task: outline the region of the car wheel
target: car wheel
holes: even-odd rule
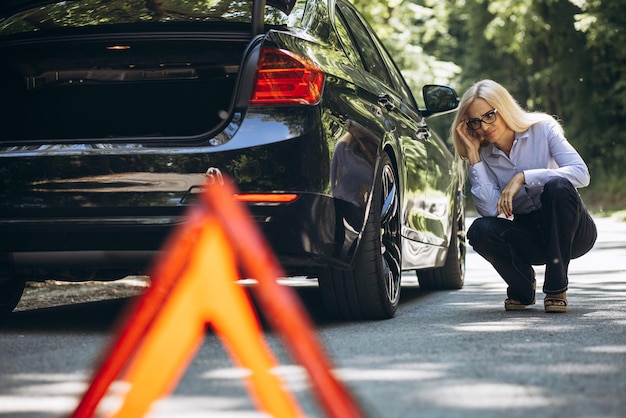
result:
[[[0,317],[7,315],[12,312],[20,300],[24,290],[25,284],[25,280],[22,279],[0,276]]]
[[[461,289],[464,283],[466,250],[465,225],[465,213],[462,195],[459,195],[455,207],[455,220],[452,226],[452,233],[444,265],[438,268],[418,270],[417,273],[420,288],[427,290],[442,290]]]
[[[368,216],[359,247],[355,256],[354,266],[351,270],[329,269],[319,276],[319,284],[325,306],[331,316],[346,319],[385,319],[393,317],[397,308],[400,296],[401,263],[399,197],[399,193],[396,174],[388,155],[383,154],[376,174],[374,192]]]

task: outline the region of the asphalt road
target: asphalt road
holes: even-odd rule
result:
[[[394,319],[377,322],[339,322],[326,319],[320,309],[316,287],[297,279],[293,284],[313,318],[317,332],[335,366],[336,372],[370,417],[394,418],[415,417],[476,418],[505,417],[626,418],[626,223],[598,218],[599,239],[591,253],[570,263],[570,311],[565,314],[544,314],[540,294],[537,305],[523,312],[504,312],[505,285],[490,266],[472,251],[468,254],[466,284],[461,291],[421,292],[413,274],[405,274],[400,310]],[[47,286],[30,289],[18,311],[0,324],[0,417],[63,417],[74,409],[87,384],[88,377],[112,334],[112,326],[129,299],[120,297],[122,290],[111,291],[89,302],[71,292],[76,287],[52,284],[46,307],[35,308],[32,302]],[[242,371],[234,366],[218,338],[210,331],[171,396],[155,405],[151,417],[261,417],[242,382]],[[304,371],[291,360],[281,340],[268,329],[266,339],[281,362],[280,373],[309,417],[322,416],[312,395]],[[130,280],[116,284],[134,293],[142,289],[140,282]],[[88,283],[83,288],[101,294],[103,288]],[[537,268],[538,288],[542,285],[543,268]]]

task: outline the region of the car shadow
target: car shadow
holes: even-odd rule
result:
[[[58,331],[73,332],[107,332],[116,324],[121,314],[135,297],[119,298],[80,303],[74,303],[42,308],[38,308],[14,312],[6,317],[0,320],[0,332],[10,331],[31,332],[54,332]]]
[[[66,303],[61,305],[21,310],[15,312],[0,320],[0,332],[59,332],[92,332],[107,333],[113,330],[125,321],[125,317],[139,300],[140,296],[134,296],[76,303]],[[321,302],[318,289],[314,286],[295,287],[289,286],[295,293],[312,322],[317,325],[334,321],[326,315]],[[268,321],[263,317],[262,309],[256,299],[252,286],[245,286],[249,298],[264,329],[269,330]],[[210,323],[207,332],[211,332]]]
[[[110,332],[120,325],[132,307],[139,300],[139,296],[122,297],[93,301],[73,303],[17,311],[4,318],[0,319],[0,332],[16,331],[23,332],[48,332],[52,331],[79,332],[93,332],[106,333]],[[310,285],[302,286],[290,285],[289,287],[295,294],[314,326],[320,327],[354,323],[355,321],[335,319],[329,316],[324,309],[318,285]],[[417,285],[403,286],[399,308],[400,311],[403,305],[412,303],[417,299],[425,297],[429,292],[421,290]],[[255,296],[254,285],[245,285],[246,291],[264,330],[270,330],[271,326]],[[207,332],[211,332],[210,323]]]

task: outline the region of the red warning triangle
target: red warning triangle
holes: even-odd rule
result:
[[[345,388],[332,374],[331,364],[313,330],[313,325],[292,289],[278,284],[276,279],[285,276],[269,247],[244,207],[234,200],[235,189],[228,181],[222,186],[209,184],[200,204],[189,211],[187,223],[176,231],[164,249],[165,256],[155,265],[151,286],[125,316],[125,321],[87,391],[73,414],[73,418],[84,418],[99,415],[118,417],[139,417],[146,414],[153,402],[165,396],[173,389],[204,339],[206,326],[210,325],[221,338],[235,362],[251,372],[247,379],[249,390],[259,409],[277,418],[290,418],[304,416],[294,397],[272,371],[278,364],[265,342],[256,314],[245,290],[238,283],[240,265],[247,277],[255,278],[258,282],[252,289],[272,326],[283,339],[288,350],[308,373],[314,393],[328,417],[355,418],[365,416]],[[246,237],[244,246],[238,237]]]

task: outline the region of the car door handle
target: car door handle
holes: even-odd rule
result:
[[[379,95],[378,100],[378,104],[386,108],[388,112],[389,111],[392,111],[396,107],[394,103],[392,102],[391,98],[388,93],[384,93]]]
[[[417,138],[421,140],[426,140],[430,138],[431,136],[429,129],[427,124],[423,123],[422,122],[419,126],[418,124],[418,129],[416,133]]]

